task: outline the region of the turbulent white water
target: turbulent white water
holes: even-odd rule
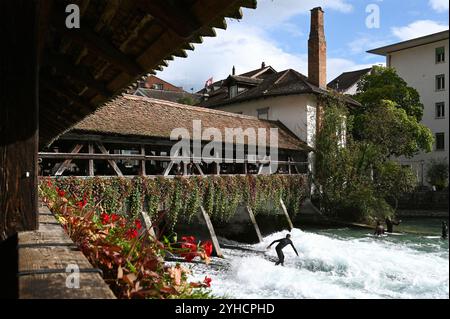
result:
[[[431,242],[423,244],[419,241],[383,240],[367,236],[348,238],[330,234],[323,235],[305,232],[296,229],[291,232],[293,242],[299,253],[298,258],[289,246],[284,249],[286,257],[285,267],[277,266],[268,258],[275,259],[276,255],[274,248],[264,254],[258,254],[226,249],[227,263],[222,270],[194,266],[194,277],[199,279],[208,274],[212,279],[212,289],[214,294],[234,298],[313,298],[328,299],[351,298],[449,298],[449,261],[448,246],[437,239],[423,239]],[[286,231],[266,237],[263,243],[250,247],[253,249],[263,251],[273,240],[285,237]]]

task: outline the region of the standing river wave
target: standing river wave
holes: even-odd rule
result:
[[[269,298],[286,299],[299,299],[303,298],[332,299],[350,298],[365,299],[388,298],[401,299],[419,298],[424,299],[449,298],[449,252],[448,243],[437,236],[399,234],[380,238],[373,237],[368,230],[337,229],[311,232],[294,229],[291,233],[291,238],[299,254],[298,258],[290,246],[283,249],[286,256],[285,267],[275,266],[273,261],[277,260],[275,249],[266,250],[267,246],[274,240],[284,237],[288,232],[278,232],[264,238],[264,242],[256,245],[238,245],[246,250],[224,248],[225,260],[214,258],[211,266],[199,265],[192,266],[192,280],[200,280],[207,275],[212,278],[212,290],[214,295],[228,298],[265,299]]]

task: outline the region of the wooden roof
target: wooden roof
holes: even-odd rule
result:
[[[45,145],[112,98],[120,94],[141,77],[167,66],[169,61],[177,57],[187,57],[186,51],[194,49],[193,43],[202,43],[202,37],[215,36],[214,28],[226,29],[225,17],[240,19],[242,15],[241,7],[256,8],[256,0],[105,0],[47,0],[40,2],[39,17],[40,69],[40,145]],[[67,5],[73,3],[79,6],[81,13],[81,29],[68,29],[65,24],[66,15],[65,10]]]
[[[193,137],[193,120],[201,120],[203,130],[210,127],[219,129],[225,138],[225,129],[252,128],[257,132],[260,127],[266,129],[266,144],[269,145],[269,136],[270,128],[277,128],[279,137],[278,144],[280,149],[299,150],[311,150],[308,146],[278,121],[260,120],[254,117],[190,106],[138,96],[125,95],[115,99],[76,125],[69,133],[98,134],[138,137],[148,137],[169,140],[172,131],[176,128],[186,128]],[[206,143],[211,139],[204,139]]]

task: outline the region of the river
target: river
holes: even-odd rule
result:
[[[358,298],[366,299],[385,298],[403,299],[418,298],[424,299],[437,298],[449,298],[449,243],[439,238],[440,225],[438,220],[408,220],[396,231],[409,230],[419,234],[400,234],[379,238],[373,237],[370,231],[344,228],[323,230],[313,229],[306,230],[294,229],[291,233],[293,242],[299,253],[298,258],[290,247],[285,248],[286,261],[285,267],[275,266],[272,260],[277,258],[274,248],[268,251],[264,248],[274,240],[286,236],[286,231],[275,233],[264,238],[264,242],[256,245],[237,245],[249,251],[224,248],[225,260],[214,258],[211,266],[197,265],[192,266],[192,280],[201,280],[207,275],[212,278],[212,290],[215,295],[228,298],[246,298],[265,299],[269,298],[286,299],[312,298],[323,299]]]

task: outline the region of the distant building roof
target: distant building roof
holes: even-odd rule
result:
[[[92,133],[113,135],[170,139],[171,131],[176,128],[186,128],[192,134],[193,120],[201,120],[203,128],[213,127],[219,129],[225,137],[225,128],[243,128],[241,129],[254,128],[257,132],[259,128],[265,128],[267,132],[266,140],[269,147],[269,138],[270,128],[278,128],[278,148],[294,150],[311,150],[305,142],[301,140],[278,121],[260,120],[254,117],[184,105],[171,102],[130,95],[124,95],[113,100],[79,123],[72,129],[72,133]]]
[[[211,108],[263,98],[278,96],[300,94],[329,94],[329,92],[318,87],[310,83],[307,77],[300,73],[291,69],[289,69],[284,71],[271,74],[264,78],[258,85],[243,92],[234,97],[230,98],[228,90],[225,84],[218,90],[210,93],[208,99],[200,102],[200,106]],[[360,106],[360,104],[352,99],[346,98],[347,102],[355,106]]]
[[[449,38],[449,30],[448,30],[432,34],[425,36],[402,42],[386,46],[368,51],[366,52],[379,55],[386,56],[387,54],[403,50],[428,44],[444,40]]]
[[[346,91],[354,85],[358,83],[364,75],[368,74],[372,69],[373,68],[368,68],[349,72],[345,72],[340,75],[328,84],[328,87],[338,92],[344,92]]]
[[[190,98],[195,105],[200,101],[201,96],[197,94],[191,94],[187,92],[183,91],[172,91],[160,90],[143,88],[139,88],[135,91],[134,95],[162,100],[173,102],[180,103],[180,100]]]

